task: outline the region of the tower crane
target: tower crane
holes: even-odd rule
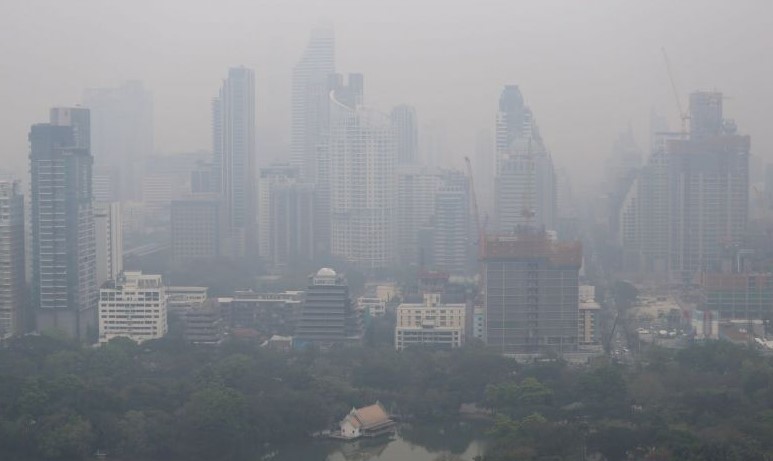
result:
[[[666,51],[664,47],[661,47],[663,57],[670,82],[681,120],[681,133],[686,135],[687,131],[687,123],[690,118],[690,116],[683,108],[675,82],[669,58]]]

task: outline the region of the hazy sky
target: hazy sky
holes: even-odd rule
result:
[[[3,0],[0,15],[0,168],[26,172],[27,136],[30,124],[46,120],[49,106],[79,104],[84,87],[115,86],[128,79],[141,79],[155,95],[156,148],[161,154],[210,148],[210,103],[230,65],[246,65],[256,70],[260,164],[286,153],[288,140],[290,71],[305,46],[310,29],[321,22],[335,25],[338,71],[365,73],[366,101],[387,112],[395,103],[415,104],[422,123],[444,126],[449,135],[447,156],[451,163],[461,166],[461,158],[473,151],[476,132],[493,126],[498,94],[505,83],[519,84],[558,165],[595,180],[617,132],[631,124],[644,148],[651,107],[668,116],[676,128],[678,116],[660,49],[666,46],[685,107],[689,90],[718,88],[727,95],[725,115],[736,119],[741,131],[752,135],[753,152],[773,161],[773,137],[769,117],[773,103],[773,3],[769,1],[659,0],[471,1],[437,0]]]

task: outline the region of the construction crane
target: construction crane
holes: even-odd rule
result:
[[[478,254],[479,260],[482,260],[485,254],[485,231],[481,223],[477,199],[474,182],[472,166],[469,157],[464,158],[466,165],[470,187],[472,203],[476,227],[476,231],[478,235]]]
[[[689,115],[683,108],[675,82],[669,58],[666,51],[663,46],[661,49],[666,68],[672,89],[679,113],[681,120],[681,133],[683,134],[687,133],[687,123],[690,117]]]

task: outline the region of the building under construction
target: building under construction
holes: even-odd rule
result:
[[[718,311],[721,320],[737,320],[750,321],[770,319],[771,314],[773,314],[773,273],[741,273],[723,274],[707,273],[702,275],[703,311]]]
[[[486,236],[483,254],[483,289],[486,314],[487,345],[508,356],[523,357],[576,352],[578,347],[578,285],[579,273],[582,263],[582,245],[578,242],[558,242],[543,232],[523,232],[510,236]]]

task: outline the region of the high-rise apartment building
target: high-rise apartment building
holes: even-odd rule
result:
[[[361,335],[361,320],[357,314],[349,296],[349,290],[345,278],[329,268],[321,268],[311,279],[306,294],[306,298],[296,325],[295,338],[299,344],[314,343],[325,345],[358,339]]]
[[[32,246],[32,294],[38,331],[56,328],[71,337],[84,339],[96,334],[96,312],[97,298],[95,233],[91,191],[92,158],[89,147],[89,110],[80,108],[56,108],[51,110],[51,123],[33,125],[29,135],[30,149]]]
[[[330,131],[327,150],[329,171],[331,234],[331,246],[332,254],[366,269],[388,268],[395,259],[396,155],[394,130],[389,116],[365,108],[361,105],[363,82],[361,75],[351,75],[348,86],[344,87],[341,82],[331,94]]]
[[[486,311],[486,338],[488,346],[505,355],[512,356],[531,356],[551,353],[562,354],[576,351],[578,346],[578,332],[579,272],[582,262],[582,249],[580,243],[554,241],[542,232],[523,232],[513,236],[487,237],[484,258],[484,303]]]
[[[291,117],[291,164],[299,169],[304,182],[317,183],[319,156],[319,149],[323,147],[328,132],[329,100],[329,78],[335,71],[335,39],[333,30],[328,28],[319,28],[312,31],[308,44],[300,60],[293,69],[292,76]]]
[[[392,124],[395,128],[397,156],[398,164],[415,164],[418,160],[418,125],[415,108],[408,105],[400,105],[393,108],[391,115]]]
[[[24,295],[25,291],[24,201],[19,181],[0,179],[0,339],[22,334],[25,329]]]
[[[121,206],[119,202],[93,202],[95,223],[97,287],[101,287],[107,280],[115,280],[123,270],[123,223],[121,213]]]
[[[168,332],[167,315],[167,297],[165,287],[161,275],[150,275],[139,272],[127,272],[122,273],[109,287],[100,289],[99,304],[99,343],[105,343],[116,337],[126,337],[138,343],[153,339],[162,338]]]
[[[99,183],[110,186],[109,197],[100,197],[100,200],[113,201],[137,200],[141,197],[142,171],[144,158],[154,153],[153,95],[138,81],[129,81],[118,87],[87,89],[84,93],[82,103],[91,111],[91,150],[94,157],[94,166],[95,176],[109,178],[109,183]]]
[[[495,218],[497,231],[505,233],[513,233],[522,227],[529,227],[552,230],[556,229],[557,197],[555,173],[551,156],[545,147],[532,113],[524,103],[523,98],[517,86],[507,85],[500,96],[498,113],[496,119],[496,135]]]
[[[227,225],[223,248],[227,255],[231,257],[243,256],[257,251],[256,192],[255,111],[255,93],[254,72],[250,69],[240,67],[229,69],[228,77],[224,81],[218,96],[212,102],[213,148],[215,167],[219,177],[219,189],[222,193],[227,219]]]

